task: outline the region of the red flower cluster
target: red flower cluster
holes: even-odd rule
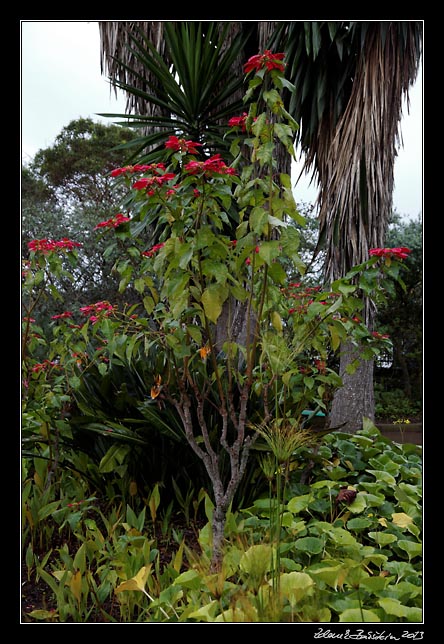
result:
[[[28,247],[32,252],[36,252],[40,251],[44,254],[57,250],[65,250],[70,251],[77,247],[81,247],[83,244],[76,242],[72,241],[67,238],[63,238],[59,241],[56,241],[49,239],[32,240],[32,241],[28,243]]]
[[[133,184],[132,188],[138,190],[147,190],[147,194],[151,196],[155,194],[155,188],[161,186],[168,181],[175,179],[175,173],[167,173],[162,175],[150,177],[143,177],[141,178]]]
[[[41,363],[36,363],[32,368],[32,372],[35,373],[39,373],[48,369],[52,367],[59,367],[60,365],[56,362],[46,359]]]
[[[376,331],[372,331],[372,336],[376,338],[377,339],[388,339],[391,337],[387,334],[381,334],[381,333]]]
[[[248,116],[248,115],[245,111],[241,116],[235,117],[231,117],[233,118],[229,119],[228,124],[231,127],[241,127],[242,131],[245,132],[246,130],[246,120]]]
[[[207,176],[211,176],[217,174],[236,175],[234,168],[228,167],[222,159],[220,154],[216,154],[205,161],[192,161],[186,164],[184,168],[185,172],[194,175],[202,173]]]
[[[82,315],[89,316],[89,322],[95,323],[99,318],[99,314],[103,313],[106,318],[113,312],[114,308],[108,301],[101,301],[94,304],[79,308]]]
[[[154,245],[152,248],[147,251],[142,252],[141,254],[146,257],[151,257],[157,253],[165,244],[166,243],[162,242],[161,243]]]
[[[143,165],[139,164],[133,165],[135,166],[130,165],[123,167],[117,168],[111,171],[111,176],[115,177],[119,176],[123,174],[130,174],[138,172],[146,172],[150,171],[157,172],[157,170],[165,170],[165,164],[147,164]]]
[[[115,228],[124,223],[130,221],[130,218],[125,216],[119,212],[116,216],[105,221],[100,222],[99,224],[95,226],[94,230],[102,228]]]
[[[297,305],[289,309],[289,314],[297,313],[302,314],[306,313],[308,306],[314,302],[314,297],[317,292],[321,290],[321,286],[313,286],[315,287],[306,286],[300,282],[296,282],[294,283],[290,283],[287,288],[281,289],[284,295],[293,300],[298,300]]]
[[[279,53],[273,54],[270,50],[266,49],[263,54],[258,54],[250,57],[244,67],[244,73],[247,74],[252,71],[261,71],[263,68],[269,71],[276,69],[280,71],[284,70],[285,65],[282,61],[285,56],[285,53]]]
[[[190,141],[183,138],[179,138],[176,136],[170,136],[165,144],[165,148],[170,149],[176,152],[178,151],[182,153],[194,154],[198,154],[198,150],[195,148],[203,144]]]
[[[393,257],[400,260],[406,259],[411,251],[409,248],[403,247],[397,247],[395,248],[376,248],[369,251],[370,256],[385,257]]]
[[[69,311],[67,311],[60,314],[56,315],[54,315],[50,318],[54,320],[58,319],[71,318],[72,318],[72,313]]]

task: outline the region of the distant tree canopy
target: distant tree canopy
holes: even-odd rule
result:
[[[103,254],[109,240],[102,240],[99,232],[93,229],[98,223],[115,215],[120,207],[123,196],[122,190],[110,176],[111,169],[124,165],[128,155],[125,145],[135,135],[133,130],[114,125],[106,125],[82,118],[69,123],[56,138],[53,146],[38,151],[34,158],[22,170],[22,235],[23,257],[27,256],[27,243],[33,239],[68,237],[82,244],[79,266],[75,273],[76,283],[62,283],[58,285],[61,296],[60,307],[69,304],[69,308],[88,304],[93,301],[118,298],[118,278],[112,272],[115,256]]]
[[[422,222],[419,217],[415,220],[402,220],[399,215],[395,214],[391,221],[386,239],[386,246],[391,247],[407,246],[412,251],[406,263],[408,267],[403,276],[405,291],[397,285],[395,294],[389,301],[385,307],[378,311],[377,316],[378,329],[389,334],[393,344],[392,365],[388,368],[377,370],[376,379],[382,382],[385,390],[400,390],[409,401],[416,401],[421,407],[422,395],[422,387],[423,295],[423,275]]]

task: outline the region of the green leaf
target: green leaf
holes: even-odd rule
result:
[[[26,614],[34,619],[43,620],[50,619],[52,622],[57,616],[58,618],[58,613],[54,611],[41,609],[37,609],[32,611]]]
[[[277,311],[273,311],[271,315],[271,320],[273,327],[279,332],[277,333],[282,333],[283,329],[283,325],[281,317]]]
[[[355,608],[347,609],[339,614],[339,622],[354,622],[358,623],[367,622],[379,622],[381,621],[377,614],[373,611],[367,609]]]
[[[311,595],[314,587],[314,580],[307,573],[301,572],[282,573],[279,578],[280,586],[280,592],[289,599],[292,606],[301,601],[305,597]]]
[[[81,385],[81,381],[79,377],[77,376],[72,376],[69,380],[69,382],[70,386],[74,389],[78,389]]]
[[[268,241],[262,242],[259,246],[259,257],[265,261],[270,266],[273,260],[277,258],[279,254],[279,247],[276,241]]]
[[[383,470],[367,470],[367,472],[374,475],[377,480],[377,481],[381,481],[385,483],[389,486],[391,487],[395,487],[396,483],[396,479],[392,475],[387,472]]]
[[[40,520],[44,519],[49,516],[58,508],[60,504],[60,500],[56,501],[54,501],[46,505],[39,509],[38,514],[38,516]]]
[[[335,590],[337,589],[338,585],[342,586],[344,582],[346,574],[342,563],[335,560],[324,562],[311,566],[307,569],[309,573]]]
[[[377,600],[379,604],[388,615],[393,615],[400,618],[407,618],[407,621],[413,622],[416,621],[421,621],[422,616],[422,612],[421,608],[404,606],[398,599],[389,597],[385,597]]]
[[[306,494],[300,496],[294,497],[288,501],[287,507],[289,511],[293,513],[293,514],[297,514],[308,507],[309,503],[312,501],[313,497],[311,494]]]
[[[202,295],[202,302],[206,316],[211,322],[216,323],[222,311],[222,306],[228,295],[228,289],[224,285],[216,283],[217,284],[210,284],[205,290]]]
[[[250,229],[254,232],[260,235],[262,234],[266,225],[268,221],[268,211],[258,206],[252,209],[249,220],[250,222]]]
[[[420,543],[408,540],[397,540],[397,546],[403,550],[408,553],[409,560],[422,554],[422,544]]]
[[[323,550],[324,546],[324,542],[322,539],[315,537],[301,537],[295,541],[295,546],[297,550],[300,550],[311,555],[315,554],[319,554]]]
[[[398,540],[394,534],[386,532],[377,532],[373,531],[368,533],[369,538],[375,540],[377,544],[381,547],[385,546]]]
[[[178,575],[172,584],[176,585],[180,585],[186,588],[189,588],[193,590],[198,590],[201,586],[201,578],[198,572],[194,570],[188,570]]]
[[[201,621],[210,622],[214,622],[217,613],[219,608],[219,600],[213,600],[200,608],[194,611],[188,615],[189,618]]]
[[[113,445],[102,458],[99,465],[99,471],[102,473],[106,473],[113,472],[116,466],[122,464],[125,457],[130,449],[130,447],[126,445]]]

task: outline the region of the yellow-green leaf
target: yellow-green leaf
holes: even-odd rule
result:
[[[205,290],[202,295],[202,302],[206,316],[211,322],[216,323],[222,311],[222,306],[228,295],[228,291],[226,287],[221,284],[214,283],[216,284],[210,284]]]
[[[136,575],[132,578],[128,580],[121,583],[116,589],[116,593],[133,590],[138,590],[144,592],[147,579],[150,573],[151,568],[153,564],[149,564],[149,566],[143,566]]]
[[[392,513],[392,519],[394,524],[402,528],[408,527],[409,525],[413,523],[413,521],[412,517],[411,517],[405,513],[401,512],[402,513]]]
[[[77,570],[72,576],[69,585],[71,591],[79,604],[81,599],[81,594],[82,576],[80,570]]]
[[[283,327],[283,325],[281,317],[277,311],[273,311],[271,315],[271,319],[273,327],[280,333],[282,333]]]

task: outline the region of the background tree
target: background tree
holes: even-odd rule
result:
[[[230,49],[234,41],[242,60],[268,46],[275,51],[286,51],[286,77],[297,87],[293,98],[287,97],[286,106],[292,116],[301,126],[296,140],[307,154],[307,168],[311,169],[319,185],[320,246],[325,248],[325,278],[326,282],[344,275],[351,266],[366,260],[370,248],[383,246],[392,201],[394,161],[398,142],[398,130],[403,100],[416,77],[421,54],[422,22],[332,22],[300,21],[296,22],[210,23],[199,28],[205,41],[204,31],[217,25],[223,30],[226,49]],[[167,110],[170,127],[171,116],[178,112],[176,103],[164,99],[163,87],[155,65],[146,65],[146,59],[130,43],[137,28],[144,33],[150,54],[160,50],[162,60],[175,71],[179,58],[170,55],[169,41],[182,38],[182,46],[178,48],[195,72],[187,75],[195,82],[181,85],[188,98],[206,95],[208,74],[204,75],[200,86],[198,68],[200,48],[191,48],[183,36],[190,33],[186,23],[101,23],[102,69],[108,68],[112,82],[138,99],[129,99],[129,106],[141,108],[139,101],[145,101],[158,106],[149,108],[150,116],[135,123],[157,128],[156,139],[152,137],[146,142],[160,141],[162,129],[167,123],[158,110]],[[344,424],[344,429],[352,431],[360,427],[363,416],[374,417],[373,362],[365,361],[352,373],[349,367],[358,355],[354,346],[343,346],[341,370],[345,383],[335,398],[330,419],[332,425]],[[364,298],[366,321],[371,328],[374,320],[374,309],[368,298]],[[235,74],[236,65],[234,59],[228,69]],[[232,108],[236,105],[237,94],[233,91]],[[200,134],[205,141],[206,129],[201,127]],[[178,118],[177,128],[183,127],[183,119]],[[218,61],[213,50],[216,71]]]
[[[417,416],[422,408],[422,346],[423,300],[422,296],[423,282],[422,223],[419,217],[415,220],[403,220],[396,212],[391,219],[387,236],[387,245],[395,247],[408,246],[412,251],[406,264],[408,268],[403,277],[406,287],[405,291],[397,285],[394,294],[377,313],[376,318],[377,329],[390,335],[393,346],[392,352],[386,356],[386,360],[376,361],[375,378],[375,390],[378,415],[383,415],[385,419],[394,420],[401,417]]]
[[[33,239],[68,237],[82,244],[83,249],[74,282],[64,281],[58,284],[61,297],[60,307],[75,308],[100,300],[118,298],[118,276],[112,269],[116,254],[105,254],[106,243],[99,238],[94,228],[98,223],[115,215],[124,198],[124,192],[116,186],[110,175],[111,170],[125,162],[128,153],[119,147],[134,137],[134,130],[113,125],[106,125],[82,118],[69,123],[56,138],[53,146],[38,151],[33,159],[22,171],[22,235],[23,257],[27,255],[27,243]],[[42,302],[39,306],[47,318],[46,304]]]

